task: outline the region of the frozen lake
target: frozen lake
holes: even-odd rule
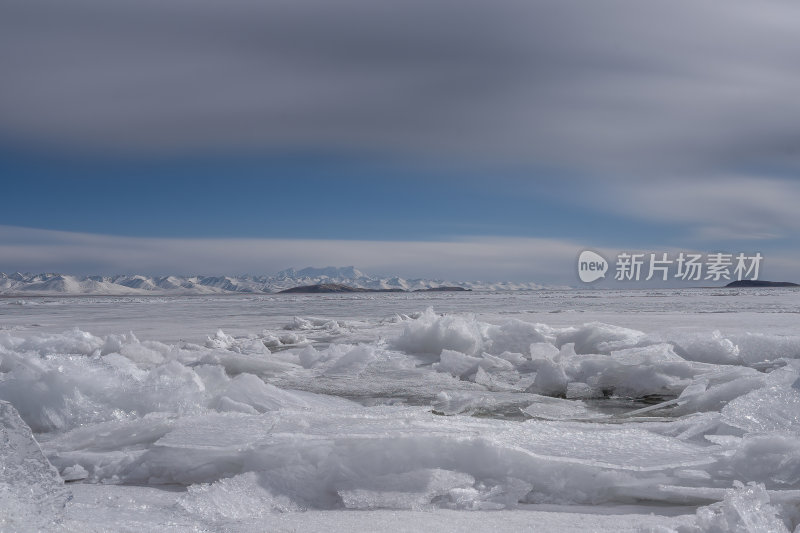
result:
[[[33,297],[0,299],[0,396],[6,444],[0,455],[5,464],[24,465],[0,482],[0,526],[11,529],[227,531],[328,530],[476,530],[629,531],[793,531],[800,520],[800,327],[800,291],[793,289],[685,289],[681,290],[481,292],[457,293],[147,297]]]
[[[673,328],[736,330],[753,323],[776,332],[791,330],[800,312],[800,289],[684,289],[680,290],[635,290],[623,291],[601,290],[446,293],[429,293],[353,295],[256,295],[161,297],[90,296],[68,297],[0,297],[0,326],[19,330],[57,332],[76,327],[100,335],[132,331],[143,339],[175,342],[181,339],[199,341],[220,327],[232,335],[245,335],[264,328],[280,329],[294,316],[312,316],[340,319],[369,320],[399,313],[410,314],[432,306],[439,313],[474,313],[483,319],[494,320],[510,317],[556,325],[574,325],[579,322],[602,321],[652,332]]]

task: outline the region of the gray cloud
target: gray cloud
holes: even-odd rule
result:
[[[625,216],[685,226],[691,229],[684,237],[689,242],[739,241],[790,238],[795,240],[800,227],[800,182],[761,175],[731,175],[709,175],[704,179],[688,177],[683,180],[654,180],[644,183],[604,183],[595,189],[581,192],[576,198],[584,204]]]
[[[499,281],[532,281],[546,284],[579,286],[575,265],[580,251],[590,249],[600,252],[613,265],[606,281],[599,282],[601,287],[621,287],[613,280],[615,260],[619,252],[638,253],[667,253],[674,258],[680,251],[704,253],[721,250],[684,249],[655,244],[648,248],[624,249],[597,247],[591,243],[560,239],[477,237],[438,241],[374,241],[304,239],[138,238],[0,226],[0,271],[59,272],[73,274],[102,274],[135,273],[151,275],[186,274],[214,275],[271,274],[289,267],[354,265],[368,274],[382,276],[398,275],[408,278]],[[764,252],[761,279],[795,280],[800,256],[795,250],[772,251],[748,246],[723,251],[734,254]],[[664,285],[659,281],[627,282],[627,288]],[[668,285],[686,286],[686,282],[671,280]]]
[[[701,175],[753,165],[797,165],[800,142],[800,55],[800,5],[789,1],[675,0],[669,2],[540,0],[370,2],[366,0],[276,2],[189,0],[74,0],[6,1],[0,9],[0,136],[10,141],[44,143],[75,149],[154,153],[179,151],[317,149],[450,157],[475,156],[521,164],[535,163],[631,179],[664,175]]]
[[[140,273],[153,275],[176,274],[226,275],[237,274],[271,274],[288,267],[296,267],[353,264],[371,274],[466,280],[492,280],[535,281],[543,283],[571,283],[575,280],[564,272],[574,264],[580,245],[566,240],[523,238],[491,238],[479,237],[448,241],[374,241],[295,239],[221,239],[137,238],[0,226],[0,271],[48,271],[82,274]]]

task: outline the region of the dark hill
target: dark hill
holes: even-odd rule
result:
[[[737,288],[760,287],[800,287],[800,285],[792,282],[778,282],[758,280],[738,280],[729,283],[724,287]]]
[[[450,292],[471,291],[471,289],[461,287],[457,286],[442,286],[440,287],[436,287],[421,289],[417,289],[412,292]]]
[[[376,292],[406,292],[401,289],[369,289],[349,286],[347,285],[335,283],[325,283],[323,284],[300,286],[279,291],[279,293],[353,293]]]

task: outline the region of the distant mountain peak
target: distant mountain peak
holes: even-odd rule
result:
[[[294,268],[289,268],[278,273],[276,277],[290,278],[305,277],[312,278],[325,277],[333,279],[350,279],[369,278],[365,274],[357,269],[353,266],[338,267],[330,266],[320,268],[314,267],[306,267],[298,271]]]
[[[443,280],[419,279],[406,279],[396,276],[379,278],[367,275],[353,266],[339,267],[306,267],[299,270],[292,268],[284,270],[273,276],[174,276],[149,276],[134,274],[125,274],[109,276],[80,276],[55,273],[33,274],[0,274],[0,295],[61,295],[90,294],[94,295],[217,294],[245,293],[256,294],[276,293],[293,287],[332,284],[342,284],[358,290],[397,291],[416,291],[436,289],[447,286],[476,290],[533,290],[544,288],[536,283],[484,282],[452,282]]]

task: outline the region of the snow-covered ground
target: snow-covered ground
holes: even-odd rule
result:
[[[80,531],[421,531],[505,530],[514,531],[800,531],[800,291],[792,289],[697,290],[487,292],[434,294],[49,297],[0,299],[0,531],[55,530]]]

